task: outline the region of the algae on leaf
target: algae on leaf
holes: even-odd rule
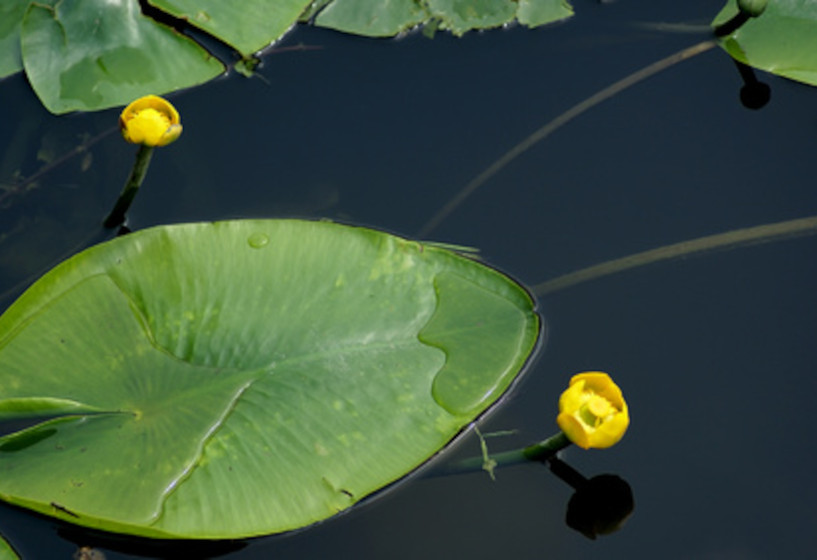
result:
[[[34,425],[0,438],[0,496],[3,500],[78,524],[109,531],[161,538],[239,538],[296,529],[332,516],[411,472],[438,452],[505,393],[536,348],[541,325],[528,292],[503,274],[456,253],[364,228],[295,220],[243,220],[159,227],[130,234],[86,250],[53,269],[24,293],[0,319],[0,420],[40,417]]]

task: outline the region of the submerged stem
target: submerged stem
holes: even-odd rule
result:
[[[817,215],[787,221],[745,228],[685,241],[619,258],[563,275],[536,285],[530,288],[535,295],[541,296],[601,277],[664,260],[679,258],[717,249],[731,248],[745,244],[766,242],[798,235],[808,235],[817,233]]]
[[[150,163],[154,148],[150,146],[140,145],[129,177],[113,209],[103,223],[105,228],[114,228],[123,224],[125,220],[125,215],[133,201],[143,181]]]
[[[434,229],[475,191],[520,155],[564,125],[583,113],[620,92],[651,76],[676,64],[707,51],[718,44],[715,40],[707,40],[682,50],[645,67],[610,85],[572,107],[521,141],[469,182],[430,219],[422,226],[417,235],[420,238],[426,237]]]

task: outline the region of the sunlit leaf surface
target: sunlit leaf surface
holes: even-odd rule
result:
[[[527,292],[507,277],[462,255],[363,228],[293,220],[251,220],[161,227],[133,233],[82,252],[42,277],[0,317],[0,421],[31,419],[31,426],[0,438],[0,495],[6,501],[86,526],[152,537],[233,538],[286,531],[330,517],[412,471],[440,450],[506,391],[535,347],[540,323]]]

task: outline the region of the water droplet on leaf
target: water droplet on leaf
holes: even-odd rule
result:
[[[263,233],[257,232],[249,236],[248,240],[248,244],[253,248],[259,249],[265,246],[269,243],[269,237]]]

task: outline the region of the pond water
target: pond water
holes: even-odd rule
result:
[[[352,511],[302,532],[239,543],[224,558],[574,558],[737,558],[808,557],[817,525],[817,488],[811,482],[815,454],[809,416],[817,389],[817,300],[815,296],[817,236],[800,236],[636,268],[542,296],[539,307],[548,324],[548,343],[515,391],[480,424],[482,431],[516,430],[513,434],[488,440],[496,452],[530,443],[555,433],[556,400],[573,373],[596,369],[610,372],[624,390],[633,420],[623,441],[607,451],[570,449],[562,457],[587,477],[610,471],[628,480],[635,496],[635,513],[620,532],[591,541],[563,524],[570,488],[539,464],[498,470],[496,482],[483,473],[428,479],[415,477]],[[473,177],[522,139],[575,104],[630,73],[707,37],[656,31],[637,25],[642,22],[707,23],[721,7],[720,2],[621,2],[575,1],[576,17],[564,23],[532,31],[517,27],[456,38],[415,34],[399,40],[369,40],[311,28],[297,29],[280,45],[306,48],[267,52],[257,78],[234,76],[171,96],[186,127],[180,141],[159,151],[128,219],[132,230],[167,223],[249,217],[330,218],[412,236]],[[741,77],[730,57],[716,48],[660,73],[596,106],[523,154],[469,197],[425,238],[479,248],[482,258],[530,286],[587,266],[672,243],[726,231],[817,214],[813,161],[817,148],[817,89],[758,72],[771,89],[771,101],[758,111],[740,105]],[[0,82],[0,182],[9,183],[16,169],[28,176],[87,137],[101,136],[91,148],[41,175],[24,192],[0,193],[0,311],[31,282],[63,258],[94,242],[99,222],[117,197],[135,152],[110,131],[119,111],[53,117],[41,108],[20,75]],[[0,528],[24,558],[69,558],[76,549],[73,533],[64,526],[3,505]],[[218,547],[153,546],[84,535],[81,544],[99,547],[108,559],[222,553]],[[479,454],[479,442],[471,433],[441,461]]]

